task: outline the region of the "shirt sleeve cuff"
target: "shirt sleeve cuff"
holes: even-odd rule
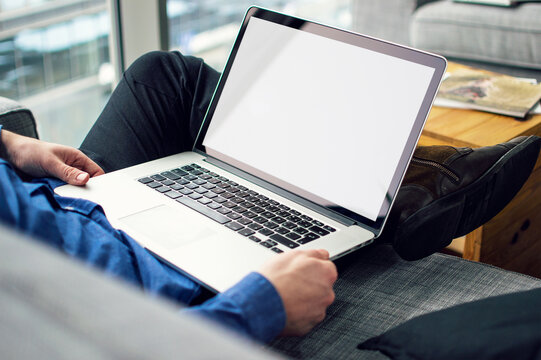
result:
[[[259,342],[267,343],[276,337],[285,327],[286,315],[282,300],[275,288],[264,276],[256,272],[252,272],[231,288],[203,304],[194,308],[190,312],[194,311],[236,330]]]

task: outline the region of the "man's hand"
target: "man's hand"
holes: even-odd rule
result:
[[[84,185],[92,177],[104,174],[104,171],[94,162],[79,150],[66,146],[45,142],[15,134],[3,129],[1,133],[0,152],[0,156],[7,160],[15,167],[25,173],[34,177],[40,177],[51,176],[56,177],[70,184],[77,185]]]
[[[294,250],[280,255],[264,265],[260,272],[264,276],[272,283],[282,298],[287,318],[286,325],[281,335],[292,335],[297,336],[304,335],[325,318],[327,307],[334,301],[335,295],[332,287],[338,277],[336,267],[329,259],[329,253],[325,250]]]

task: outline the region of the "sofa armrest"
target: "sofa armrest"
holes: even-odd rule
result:
[[[34,138],[38,138],[35,119],[31,111],[15,101],[0,96],[0,123],[4,129],[11,131],[18,134]]]
[[[405,45],[410,45],[409,35],[410,21],[416,9],[423,5],[438,0],[353,0],[351,4],[352,24],[352,30],[360,33]]]

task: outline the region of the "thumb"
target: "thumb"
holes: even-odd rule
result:
[[[89,174],[76,168],[72,167],[61,162],[59,162],[59,166],[57,168],[58,174],[52,174],[56,176],[60,179],[70,184],[75,185],[83,185],[87,183],[90,177]]]

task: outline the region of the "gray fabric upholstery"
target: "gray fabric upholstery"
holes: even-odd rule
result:
[[[364,34],[406,45],[410,44],[409,37],[409,29],[411,17],[416,9],[420,6],[426,3],[435,0],[354,0],[351,7],[352,15],[352,30]]]
[[[356,350],[357,344],[382,333],[416,316],[463,303],[501,294],[541,287],[541,280],[496,268],[491,266],[441,254],[435,254],[427,258],[414,262],[402,261],[387,244],[375,244],[339,261],[339,278],[335,286],[336,302],[328,309],[328,318],[306,337],[300,339],[292,338],[279,339],[271,345],[274,349],[294,358],[315,359],[379,359],[386,357],[378,352]]]
[[[459,59],[474,60],[492,63],[536,69],[541,69],[541,4],[528,3],[512,8],[456,3],[450,0],[429,4],[416,11],[413,17],[410,30],[410,37],[412,46],[447,56]]]
[[[0,123],[4,129],[29,137],[38,138],[35,120],[30,110],[15,101],[2,97],[0,97]]]
[[[231,331],[214,326],[205,320],[180,313],[177,305],[144,294],[139,290],[117,281],[42,244],[8,228],[0,223],[0,346],[2,359],[160,359],[228,359],[269,360],[278,358],[231,333]]]

